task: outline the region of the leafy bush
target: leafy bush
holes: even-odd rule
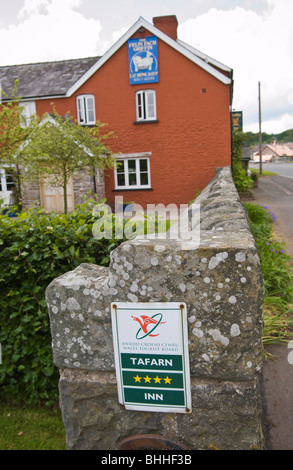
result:
[[[240,192],[246,192],[253,187],[254,182],[253,181],[247,174],[246,170],[243,169],[240,163],[236,162],[238,163],[233,163],[233,179],[236,189]]]
[[[260,205],[249,203],[245,203],[244,205],[245,207],[248,212],[250,223],[259,225],[263,224],[267,226],[270,232],[271,232],[271,226],[275,218],[268,208]]]
[[[250,179],[251,178],[253,180],[254,184],[258,183],[259,175],[256,171],[249,170],[251,171]]]
[[[245,134],[241,131],[237,129],[233,133],[232,147],[233,161],[233,179],[236,189],[240,192],[246,192],[254,186],[254,182],[247,174],[246,170],[242,168],[241,162],[242,148],[245,138]]]
[[[32,403],[43,402],[55,402],[58,398],[58,371],[53,364],[48,313],[45,298],[45,289],[54,278],[77,267],[81,262],[109,265],[110,253],[122,240],[95,239],[92,234],[92,225],[101,215],[92,211],[93,202],[89,201],[68,215],[46,214],[42,211],[30,210],[15,219],[0,215],[0,247],[1,251],[0,266],[1,327],[0,332],[0,341],[2,348],[2,364],[0,368],[0,398]]]

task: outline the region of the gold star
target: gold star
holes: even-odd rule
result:
[[[137,382],[141,382],[141,377],[138,376],[138,373],[136,377],[133,377],[136,383]]]
[[[161,378],[159,378],[158,376],[154,378],[155,383],[160,383],[161,382]]]
[[[165,378],[164,377],[165,384],[168,384],[166,383],[171,384],[171,382],[172,378],[171,380],[168,376]]]
[[[151,378],[147,376],[145,378],[144,376],[145,383],[148,383],[146,382],[151,383]]]

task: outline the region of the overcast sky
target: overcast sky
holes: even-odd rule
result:
[[[109,0],[105,1],[99,0],[0,0],[0,65],[8,65],[102,55],[115,42],[141,17],[150,22],[154,16],[176,14],[179,23],[178,34],[179,38],[234,69],[234,92],[233,109],[243,111],[244,131],[258,132],[258,82],[261,81],[262,123],[262,131],[269,133],[277,133],[293,128],[293,0]]]

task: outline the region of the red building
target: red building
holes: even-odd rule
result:
[[[177,16],[155,17],[152,25],[141,17],[102,57],[0,68],[0,78],[3,89],[12,87],[14,79],[18,78],[20,82],[19,92],[29,113],[35,110],[40,116],[47,111],[51,112],[53,100],[59,115],[69,112],[83,125],[92,125],[98,120],[103,123],[108,123],[107,131],[113,131],[116,137],[110,145],[120,164],[117,169],[108,171],[105,180],[105,192],[108,203],[113,204],[116,196],[123,196],[125,201],[134,201],[144,206],[149,203],[177,204],[187,203],[195,197],[197,189],[203,189],[215,174],[215,168],[231,165],[231,112],[233,81],[233,70],[177,39]],[[73,196],[76,203],[76,192],[73,188]]]

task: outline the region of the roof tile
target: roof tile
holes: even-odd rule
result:
[[[61,96],[66,94],[67,90],[78,80],[98,61],[100,57],[92,57],[88,58],[77,59],[49,62],[9,66],[0,66],[0,80],[1,86],[5,93],[11,96],[16,78],[19,80],[18,95],[25,99],[36,97]]]

